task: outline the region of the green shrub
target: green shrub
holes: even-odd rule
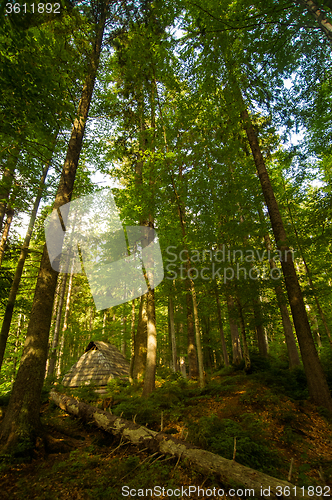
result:
[[[309,396],[308,391],[306,377],[302,367],[297,367],[291,370],[282,369],[277,366],[272,366],[270,370],[263,372],[259,372],[253,375],[255,379],[259,381],[261,384],[269,386],[275,394],[283,394],[294,400],[299,400],[308,399]]]
[[[228,459],[232,459],[234,450],[234,438],[236,438],[236,461],[241,464],[261,471],[270,474],[276,474],[276,470],[283,465],[277,453],[269,448],[266,439],[263,426],[260,421],[250,414],[245,414],[240,417],[241,421],[237,422],[229,419],[220,420],[217,416],[202,417],[198,423],[189,422],[188,427],[189,433],[188,440],[212,452],[220,455]]]

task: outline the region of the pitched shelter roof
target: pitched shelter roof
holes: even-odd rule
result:
[[[63,378],[63,385],[73,387],[92,384],[99,385],[106,385],[109,380],[118,377],[129,377],[129,364],[125,357],[119,352],[115,346],[105,342],[99,341],[91,341],[88,345],[84,353],[77,362]]]

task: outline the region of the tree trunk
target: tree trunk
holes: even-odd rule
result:
[[[190,292],[186,292],[187,312],[187,326],[188,348],[188,353],[189,375],[189,379],[197,378],[199,374],[198,369],[197,356],[195,342],[195,338],[193,317],[192,304],[192,300]]]
[[[85,423],[92,424],[103,430],[128,441],[132,444],[162,454],[177,457],[190,465],[192,469],[207,476],[214,475],[219,478],[221,483],[229,487],[239,485],[247,489],[243,494],[246,498],[258,498],[263,497],[262,490],[270,490],[268,497],[274,499],[280,498],[280,491],[287,491],[287,498],[297,500],[296,489],[292,484],[239,464],[233,460],[229,460],[180,440],[171,438],[166,434],[148,429],[135,423],[116,416],[90,405],[79,402],[75,399],[60,394],[52,390],[50,396],[53,402],[66,412],[81,419]],[[317,496],[309,496],[306,490],[300,488],[302,500],[317,499]],[[224,493],[220,492],[220,496],[224,497]],[[187,486],[184,491],[189,491]]]
[[[73,270],[70,275],[68,286],[66,302],[65,312],[62,330],[61,335],[60,346],[57,358],[57,362],[56,367],[57,377],[60,377],[62,370],[61,370],[63,359],[64,347],[65,341],[66,331],[68,327],[68,320],[70,308],[70,304],[72,288],[73,278]]]
[[[157,353],[157,335],[156,331],[155,308],[154,290],[150,289],[147,294],[147,344],[146,365],[144,381],[143,392],[143,397],[147,397],[154,390],[155,386],[156,359]]]
[[[194,282],[190,277],[189,281],[190,281],[191,292],[193,304],[194,321],[195,327],[195,333],[197,352],[198,361],[199,379],[200,386],[202,389],[205,385],[205,380],[203,360],[203,354],[201,344],[201,333],[199,321],[197,302],[196,291],[194,286]]]
[[[223,361],[226,367],[229,366],[229,360],[226,343],[223,326],[221,312],[220,300],[219,297],[218,289],[216,286],[215,290],[217,306],[218,319],[221,341],[222,345]]]
[[[144,366],[145,370],[143,392],[143,397],[146,397],[154,390],[155,384],[156,360],[157,356],[157,340],[155,311],[154,290],[148,286],[148,292],[141,299],[141,305],[139,315],[138,328],[135,340],[138,344],[135,350],[133,374],[133,378],[138,379],[143,375],[141,371]],[[138,101],[139,117],[139,158],[135,167],[135,184],[141,192],[143,185],[143,177],[144,155],[148,144],[149,136],[146,130],[144,107],[144,96],[141,90]],[[154,228],[154,218],[152,213],[147,213],[147,216],[141,218],[139,225]],[[152,94],[151,99],[151,128],[155,130],[154,103],[153,105],[154,98]],[[152,201],[153,199],[153,187],[155,180],[150,175],[149,182],[149,190]],[[146,241],[142,245],[143,247],[151,243],[150,236],[148,236]],[[145,274],[146,283],[148,283],[147,275]],[[153,151],[153,137],[151,144]]]
[[[22,321],[23,315],[21,312],[19,315],[18,325],[17,327],[16,336],[14,350],[14,355],[12,371],[11,380],[11,390],[12,388],[14,383],[16,372],[17,360],[17,356],[18,346],[20,341],[20,337],[22,328]]]
[[[134,354],[133,371],[133,379],[138,380],[142,378],[144,374],[146,365],[147,345],[147,294],[144,294],[141,298],[140,305],[137,330],[135,338]]]
[[[135,299],[132,300],[131,319],[131,357],[129,371],[129,379],[130,383],[133,383],[133,367],[134,363],[135,345]]]
[[[239,314],[240,325],[242,341],[243,349],[243,355],[245,363],[245,371],[246,373],[250,373],[251,369],[251,363],[248,346],[246,333],[245,324],[243,313],[243,309],[239,298],[237,296],[237,303]]]
[[[311,323],[312,330],[315,341],[316,339],[317,346],[318,348],[322,348],[321,336],[320,336],[318,323],[317,318],[312,308],[309,304],[306,304],[306,308],[308,312],[308,316]]]
[[[0,371],[1,369],[2,363],[12,319],[16,298],[18,292],[21,279],[25,262],[27,256],[33,229],[37,215],[38,210],[46,178],[50,164],[51,158],[48,163],[45,165],[39,185],[39,192],[36,197],[32,211],[27,231],[20,254],[15,273],[11,287],[2,325],[0,335]]]
[[[268,209],[272,227],[276,242],[277,247],[281,253],[281,263],[294,322],[295,328],[299,343],[300,349],[308,384],[309,393],[313,402],[319,406],[323,406],[332,411],[332,401],[331,396],[324,373],[322,369],[312,337],[301,290],[294,266],[291,253],[287,244],[287,238],[283,223],[279,209],[261,151],[255,131],[253,127],[247,110],[244,106],[242,95],[241,96],[241,103],[244,108],[241,113],[244,128],[246,132],[257,170],[263,193]]]
[[[178,371],[177,353],[176,342],[175,332],[174,319],[174,307],[173,300],[171,296],[169,296],[169,301],[168,306],[169,316],[170,336],[171,340],[172,360],[172,368],[174,372]]]
[[[67,280],[67,275],[66,273],[62,275],[62,279],[59,294],[59,299],[55,327],[52,344],[51,351],[49,355],[49,361],[47,373],[47,377],[51,377],[54,372],[57,359],[57,349],[59,341],[59,337],[61,324],[63,306]]]
[[[7,216],[3,232],[1,239],[0,248],[0,267],[1,267],[6,248],[9,233],[14,213],[14,209],[9,206],[8,207],[6,212]]]
[[[232,344],[232,364],[237,365],[243,360],[242,353],[239,335],[238,326],[235,320],[234,315],[235,309],[233,300],[231,296],[227,294],[227,305],[229,317],[229,321],[230,329]]]
[[[35,291],[26,340],[21,361],[5,417],[1,424],[0,431],[1,451],[15,453],[24,451],[30,454],[38,434],[42,432],[39,415],[40,407],[40,399],[44,378],[51,318],[58,273],[52,269],[47,249],[45,244]],[[54,206],[56,210],[63,205],[70,202],[81,148],[98,66],[102,40],[107,13],[108,2],[103,2],[95,39],[80,102],[69,142],[67,153],[56,196]]]
[[[122,323],[121,338],[121,352],[126,358],[126,346],[127,348],[126,339],[126,321],[127,319],[125,315],[123,315],[121,322]],[[125,307],[124,310],[123,314],[125,314]]]
[[[259,351],[260,355],[266,357],[268,354],[268,347],[266,335],[264,330],[262,317],[261,310],[261,302],[260,297],[253,300],[253,308],[257,338]]]
[[[3,221],[6,211],[7,204],[11,190],[14,177],[14,173],[20,152],[19,142],[15,142],[17,143],[12,146],[12,151],[8,152],[8,160],[2,178],[0,185],[0,231],[2,231]]]
[[[194,282],[190,276],[190,272],[191,264],[188,250],[185,248],[187,257],[186,264],[186,268],[189,288],[192,296],[195,331],[196,344],[198,364],[199,379],[200,387],[203,388],[205,384],[204,368],[203,363],[203,356],[201,344],[201,335],[199,321],[197,302],[196,292]],[[172,185],[177,205],[180,224],[182,232],[183,241],[185,246],[186,246],[187,239],[184,214],[185,210],[176,188],[174,178],[174,174],[171,168],[171,177]]]

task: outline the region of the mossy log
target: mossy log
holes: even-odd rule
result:
[[[127,440],[131,443],[142,448],[147,448],[153,453],[158,452],[176,457],[189,463],[192,468],[200,473],[207,475],[213,474],[218,477],[223,485],[234,487],[234,485],[253,491],[247,493],[246,497],[259,498],[291,499],[311,499],[319,497],[313,495],[309,496],[307,491],[288,482],[273,477],[237,463],[183,441],[175,439],[161,432],[157,432],[89,405],[81,402],[52,390],[50,394],[52,401],[62,409],[70,414],[80,418],[85,422],[96,425],[100,429]],[[263,495],[261,490],[268,490],[271,494]]]

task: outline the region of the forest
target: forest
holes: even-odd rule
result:
[[[74,0],[44,1],[5,0],[0,6],[0,424],[1,498],[51,499],[188,498],[323,498],[332,494],[332,308],[332,245],[332,123],[332,0]]]

